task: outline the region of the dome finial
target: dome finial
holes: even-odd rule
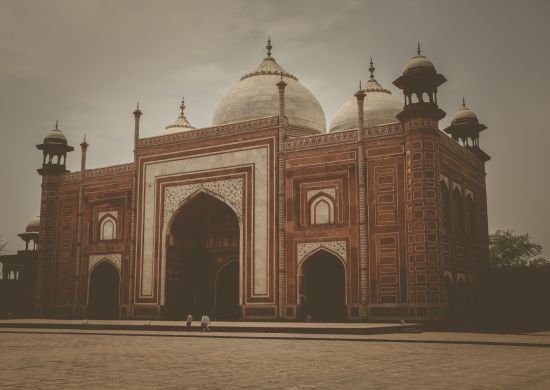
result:
[[[376,68],[373,65],[373,61],[371,56],[370,61],[370,67],[368,69],[370,73],[370,79],[373,80],[374,80],[374,72]]]
[[[56,120],[55,129],[55,130],[59,130],[58,127],[58,120]]]
[[[417,55],[421,55],[421,49],[419,41],[417,44]]]
[[[268,39],[266,47],[267,51],[267,54],[268,58],[271,58],[271,51],[272,47],[271,42],[270,35],[268,35]]]
[[[184,112],[185,106],[184,102],[184,98],[183,96],[181,102],[180,106],[181,114],[179,115],[184,116]]]
[[[363,81],[359,80],[359,91],[363,90],[362,89],[362,82]]]
[[[465,98],[463,96],[462,101],[462,107],[465,108],[466,108],[465,102]]]

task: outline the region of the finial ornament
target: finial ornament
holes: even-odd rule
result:
[[[271,56],[271,51],[272,47],[271,42],[270,35],[268,35],[268,39],[266,47],[267,51],[267,55],[269,59]]]
[[[136,109],[139,110],[140,109],[139,104],[139,102],[137,102],[137,106]]]
[[[373,80],[374,80],[374,72],[376,68],[373,65],[373,61],[371,56],[370,61],[370,67],[368,69],[370,73],[370,79]]]
[[[465,108],[466,108],[465,102],[465,98],[463,96],[462,101],[462,107]]]
[[[55,126],[55,130],[59,130],[58,127],[58,120],[56,120]]]
[[[359,81],[359,91],[363,90],[362,89],[362,83],[360,79]]]
[[[421,55],[421,49],[419,41],[417,44],[417,55]]]
[[[181,116],[184,116],[184,112],[185,106],[184,101],[184,97],[182,97],[180,108],[181,110]]]
[[[85,144],[86,142],[86,134],[84,134],[83,141]]]

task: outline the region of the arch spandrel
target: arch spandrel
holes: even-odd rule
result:
[[[298,266],[307,258],[313,254],[321,250],[325,250],[330,253],[334,254],[342,260],[345,265],[348,259],[347,252],[347,240],[335,240],[333,241],[323,241],[315,242],[297,243],[297,262]]]
[[[171,186],[165,187],[164,198],[164,227],[166,227],[178,210],[182,208],[187,202],[199,194],[203,192],[218,199],[232,208],[240,221],[242,221],[243,207],[243,178],[230,179],[199,183]]]
[[[114,265],[117,270],[121,273],[121,264],[122,258],[121,254],[104,254],[100,255],[90,255],[88,265],[89,275],[92,271],[100,262],[106,261]]]

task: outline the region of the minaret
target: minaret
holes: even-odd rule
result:
[[[359,195],[359,251],[360,273],[360,301],[359,316],[365,319],[367,315],[368,295],[368,280],[367,276],[368,269],[367,246],[366,197],[365,172],[365,158],[363,141],[364,123],[364,101],[366,94],[363,89],[360,81],[358,90],[355,94],[357,101],[358,135],[357,164],[358,185]],[[371,70],[371,79],[374,78]],[[371,61],[371,69],[372,67],[372,59]]]
[[[55,129],[51,130],[44,139],[42,144],[35,146],[43,152],[43,158],[42,167],[37,171],[42,177],[42,183],[39,238],[37,264],[36,299],[35,303],[38,315],[45,314],[53,303],[53,285],[55,258],[55,246],[57,230],[57,197],[59,185],[59,175],[68,172],[66,168],[66,153],[73,151],[73,147],[68,145],[66,137],[59,129],[59,125],[56,120]]]
[[[394,81],[394,85],[403,90],[405,97],[405,107],[396,117],[403,123],[405,144],[406,166],[406,177],[405,182],[406,226],[414,227],[414,231],[409,230],[407,236],[407,255],[408,275],[402,286],[407,290],[408,302],[410,306],[410,315],[419,318],[437,318],[442,316],[442,304],[439,299],[442,289],[442,262],[439,245],[439,228],[442,224],[440,208],[441,197],[439,182],[439,162],[438,145],[440,134],[438,122],[446,113],[437,106],[437,88],[446,81],[445,77],[437,72],[434,64],[421,53],[419,43],[416,55],[406,64],[402,75]]]
[[[470,108],[466,107],[465,99],[463,97],[462,102],[462,107],[455,112],[451,120],[451,125],[443,130],[450,135],[457,142],[461,141],[463,146],[471,151],[484,162],[490,160],[490,156],[485,153],[479,146],[479,136],[481,131],[488,129],[485,125],[480,123],[475,113]]]
[[[134,289],[135,283],[135,273],[136,251],[136,226],[137,204],[137,177],[138,173],[137,150],[140,128],[140,118],[142,113],[139,107],[139,103],[138,101],[136,109],[133,113],[134,117],[134,174],[132,180],[131,212],[131,223],[130,230],[131,242],[130,251],[129,272],[128,307],[126,314],[129,318],[133,316]]]
[[[86,135],[84,135],[83,142],[80,144],[81,148],[81,164],[79,188],[78,205],[77,231],[76,246],[76,254],[75,259],[76,263],[75,274],[75,281],[74,302],[75,306],[73,312],[74,316],[81,316],[85,311],[80,302],[81,292],[81,276],[82,258],[83,236],[83,226],[84,222],[83,218],[84,202],[84,189],[86,169],[86,165],[87,149],[89,145],[86,141]]]
[[[278,142],[278,244],[279,248],[278,261],[278,288],[279,292],[278,311],[278,316],[281,320],[287,317],[295,318],[296,312],[291,315],[287,315],[286,307],[287,303],[286,298],[287,294],[286,261],[286,185],[285,154],[283,150],[284,142],[286,137],[287,121],[285,110],[285,88],[287,84],[283,79],[282,73],[281,78],[277,85],[279,93],[279,119]],[[268,44],[266,47],[268,51],[268,59],[271,55],[271,45],[270,38],[268,38]]]

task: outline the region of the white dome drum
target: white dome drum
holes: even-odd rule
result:
[[[297,78],[284,70],[271,56],[271,46],[268,40],[268,55],[254,72],[244,75],[238,84],[228,91],[222,99],[215,110],[213,115],[212,126],[221,125],[271,116],[278,115],[279,111],[279,92],[276,84],[282,79],[287,83],[285,91],[285,111],[290,127],[302,129],[317,133],[324,133],[326,128],[325,116],[320,104],[313,94],[299,82]]]

